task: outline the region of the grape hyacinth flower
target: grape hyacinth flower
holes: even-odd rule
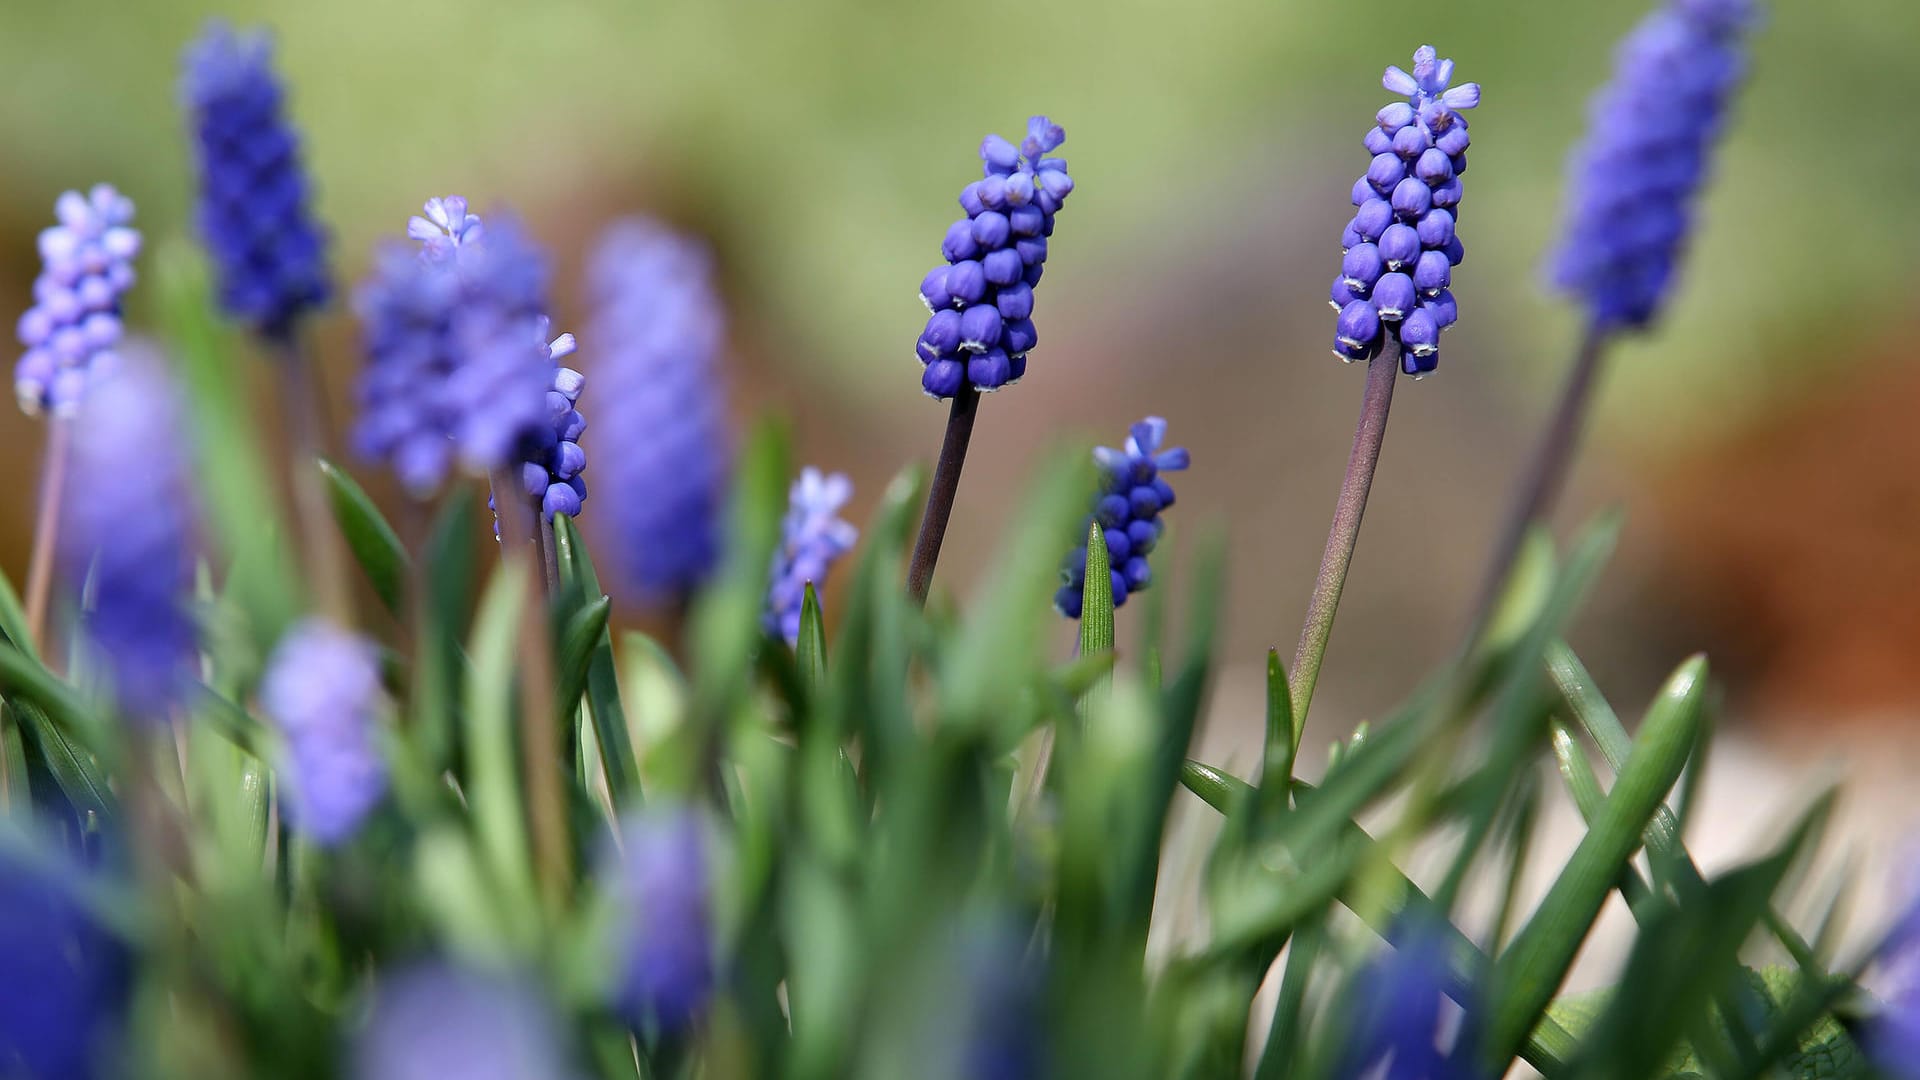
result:
[[[731,464],[720,361],[723,344],[722,313],[708,252],[695,241],[646,218],[629,218],[610,224],[600,239],[587,269],[593,305],[590,334],[597,347],[595,402],[608,443],[597,456],[599,484],[616,493],[599,513],[613,543],[624,580],[649,603],[671,602],[688,596],[712,572],[720,553],[720,528]]]
[[[218,277],[221,308],[266,338],[286,340],[302,314],[325,304],[330,296],[325,237],[311,216],[309,184],[300,160],[299,139],[283,116],[283,88],[272,67],[272,41],[263,30],[239,35],[224,21],[214,20],[186,52],[181,96],[190,115],[199,172],[196,211],[197,225]]]
[[[946,264],[924,276],[920,295],[931,314],[916,346],[924,368],[922,386],[926,394],[942,401],[958,395],[965,384],[986,393],[1018,381],[1025,372],[1028,352],[1037,342],[1032,316],[1034,290],[1042,275],[1055,216],[1074,186],[1063,159],[1045,156],[1064,142],[1064,131],[1043,115],[1030,118],[1026,136],[1018,146],[998,135],[989,135],[980,145],[984,177],[965,186],[959,200],[967,215],[951,224],[941,244]]]
[[[614,993],[616,1010],[634,1027],[667,1032],[682,1030],[702,1015],[715,987],[714,942],[711,917],[711,851],[701,818],[685,807],[656,808],[626,820],[621,831],[623,842],[604,875],[605,887],[620,918],[614,946],[619,973]]]
[[[379,980],[351,1051],[353,1080],[436,1080],[441,1077],[460,1077],[475,1080],[562,1080],[576,1075],[559,1024],[550,1005],[530,982],[501,973],[464,969],[442,962],[427,962]]]
[[[1185,448],[1162,449],[1167,425],[1163,418],[1150,416],[1132,426],[1123,450],[1100,446],[1093,451],[1100,473],[1100,489],[1089,522],[1099,523],[1110,559],[1113,602],[1119,608],[1131,593],[1145,590],[1152,580],[1147,558],[1165,529],[1159,515],[1175,503],[1174,491],[1161,473],[1188,469],[1191,457]],[[1082,545],[1070,552],[1062,569],[1065,582],[1054,597],[1055,609],[1070,619],[1081,617],[1088,551]]]
[[[1553,284],[1587,303],[1592,321],[1601,329],[1643,327],[1659,314],[1692,222],[1693,209],[1730,97],[1744,73],[1743,37],[1757,14],[1750,0],[1668,0],[1631,31],[1617,49],[1613,81],[1591,102],[1588,140],[1571,158],[1570,201],[1561,243],[1550,264]]]
[[[586,486],[581,473],[586,468],[586,456],[578,441],[587,423],[576,407],[586,381],[581,373],[558,362],[575,352],[578,344],[572,334],[562,334],[543,348],[552,372],[546,396],[548,422],[537,426],[524,437],[519,453],[518,473],[523,491],[540,509],[543,521],[551,523],[555,514],[579,515],[586,496]],[[488,508],[495,511],[495,537],[499,538],[499,522],[495,497],[489,494]]]
[[[126,947],[84,906],[78,894],[80,871],[59,858],[38,858],[10,847],[0,848],[0,973],[0,1076],[83,1078],[115,1074],[106,1065],[129,990],[129,962]]]
[[[182,407],[172,383],[157,365],[130,360],[117,376],[92,389],[75,421],[77,428],[62,506],[60,559],[76,598],[86,586],[92,605],[83,615],[83,627],[110,673],[117,703],[130,718],[160,722],[188,683],[198,632],[186,606],[193,579],[193,494]]]
[[[333,846],[351,837],[386,794],[387,770],[375,739],[382,694],[377,650],[372,643],[323,619],[309,619],[289,629],[270,657],[260,688],[261,706],[285,739],[285,752],[277,770],[287,793],[290,827],[321,846]]]
[[[480,474],[507,467],[550,419],[547,392],[554,376],[552,356],[566,342],[547,340],[547,293],[550,271],[546,257],[512,218],[498,218],[485,226],[461,197],[433,198],[409,223],[409,235],[422,242],[418,250],[391,245],[379,254],[374,275],[356,296],[368,358],[358,389],[363,412],[353,434],[361,455],[389,463],[409,493],[426,498],[444,482],[455,461]]]
[[[1470,1009],[1457,1028],[1446,1021],[1445,1010],[1458,1008],[1446,1000],[1452,984],[1448,942],[1440,927],[1411,922],[1402,925],[1392,938],[1396,943],[1357,972],[1341,1013],[1349,1019],[1340,1067],[1333,1072],[1339,1076],[1375,1076],[1390,1080],[1493,1080],[1476,1062],[1474,1014]]]
[[[779,634],[790,646],[797,643],[807,585],[821,586],[833,563],[853,548],[859,537],[858,529],[837,516],[852,494],[852,483],[843,473],[825,474],[808,466],[791,486],[789,510],[783,522],[781,543],[773,554],[764,624],[768,634]]]
[[[1439,59],[1431,45],[1416,50],[1412,73],[1390,65],[1382,78],[1383,87],[1408,99],[1382,107],[1363,141],[1373,160],[1352,191],[1356,212],[1342,234],[1342,271],[1333,284],[1329,301],[1338,313],[1334,353],[1347,361],[1369,359],[1380,351],[1388,334],[1400,345],[1402,371],[1417,378],[1437,368],[1440,333],[1456,322],[1457,308],[1450,290],[1452,268],[1461,262],[1465,251],[1455,229],[1469,142],[1466,120],[1460,113],[1479,104],[1479,84],[1452,85],[1453,61]]]
[[[122,337],[121,299],[136,279],[132,263],[141,246],[141,234],[131,227],[135,204],[110,186],[102,183],[85,194],[68,190],[54,203],[58,224],[40,232],[37,244],[44,266],[33,287],[34,304],[17,322],[17,337],[26,350],[15,366],[15,390],[20,409],[30,416],[49,409],[57,416],[72,416],[87,388],[113,373],[120,361],[115,350]]]

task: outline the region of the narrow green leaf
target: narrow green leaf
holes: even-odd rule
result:
[[[468,766],[467,794],[485,870],[509,902],[499,906],[525,920],[537,911],[518,773],[513,702],[513,683],[518,626],[529,585],[523,566],[506,566],[495,573],[483,597],[469,648],[473,663],[467,674],[464,712]]]
[[[399,614],[403,603],[409,559],[400,538],[359,484],[347,473],[333,462],[320,458],[316,463],[323,477],[334,514],[349,548],[384,606],[392,613]]]
[[[0,818],[13,817],[24,817],[24,812],[31,804],[31,792],[24,740],[19,723],[10,706],[5,701],[0,701]]]
[[[606,635],[611,609],[611,599],[603,595],[582,605],[569,615],[561,629],[555,654],[555,669],[558,681],[555,698],[558,717],[572,717],[587,683],[594,653]]]
[[[1554,722],[1551,728],[1553,751],[1561,774],[1574,798],[1578,810],[1584,822],[1591,826],[1604,809],[1606,797],[1588,759],[1572,734],[1562,723]],[[1654,915],[1654,898],[1648,885],[1631,861],[1622,865],[1619,883],[1623,895],[1636,917],[1643,922]]]
[[[586,672],[585,692],[586,703],[608,788],[616,810],[636,805],[639,797],[639,771],[621,695],[610,631],[605,626],[594,645]],[[576,587],[585,595],[603,595],[597,572],[576,525],[568,515],[555,515],[554,530],[563,583]]]
[[[1654,704],[1602,810],[1550,890],[1498,963],[1496,1005],[1489,1032],[1490,1061],[1502,1061],[1517,1049],[1545,1012],[1621,869],[1640,845],[1642,834],[1660,804],[1679,777],[1699,737],[1706,686],[1706,661],[1699,656],[1684,663],[1669,680]]]
[[[1254,813],[1258,829],[1263,830],[1285,811],[1301,733],[1296,728],[1292,711],[1290,685],[1278,649],[1269,649],[1267,656],[1267,703],[1263,761]]]
[[[71,804],[82,813],[90,812],[105,820],[115,816],[117,803],[98,764],[39,705],[20,697],[11,697],[7,704],[21,724],[22,735],[32,740],[56,783]]]
[[[796,658],[800,679],[809,699],[817,701],[826,686],[827,664],[824,626],[821,606],[813,582],[807,581],[805,588],[799,633],[796,645]]]
[[[1214,809],[1224,814],[1230,813],[1237,804],[1252,796],[1254,788],[1243,780],[1216,767],[1190,759],[1183,762],[1179,778],[1182,785]]]
[[[1087,657],[1115,647],[1115,618],[1111,574],[1111,560],[1102,531],[1096,522],[1088,527],[1086,568],[1080,624],[1080,654]]]
[[[777,424],[763,423],[756,427],[738,459],[723,563],[709,587],[696,599],[688,628],[693,664],[695,734],[702,744],[702,759],[711,755],[721,734],[719,726],[751,686],[753,667],[765,638],[762,622],[769,565],[787,503],[789,444],[785,433]]]
[[[0,574],[0,633],[17,649],[31,658],[38,660],[38,653],[27,627],[27,622],[21,602],[11,583],[4,574]]]

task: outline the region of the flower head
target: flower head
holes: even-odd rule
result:
[[[92,604],[83,614],[84,630],[109,669],[118,704],[131,718],[160,721],[188,683],[198,630],[185,605],[191,590],[194,561],[191,474],[181,404],[172,383],[155,363],[131,359],[117,376],[92,389],[78,414],[62,503],[61,560],[75,597],[88,587]]]
[[[368,358],[359,387],[362,414],[353,436],[362,455],[389,462],[408,491],[423,498],[440,487],[455,462],[480,473],[511,466],[550,421],[547,392],[554,379],[553,348],[561,342],[547,339],[546,296],[550,270],[545,256],[512,218],[497,218],[483,229],[462,198],[452,197],[428,202],[425,216],[411,219],[408,234],[423,242],[417,250],[391,245],[379,254],[374,277],[363,285],[357,297]]]
[[[300,315],[326,303],[330,294],[324,235],[311,217],[308,179],[301,165],[298,138],[283,116],[283,88],[272,68],[272,41],[263,30],[238,35],[225,21],[213,20],[186,53],[181,95],[189,112],[198,164],[197,225],[218,273],[222,308],[257,332],[273,338],[289,335]]]
[[[1403,372],[1418,377],[1436,368],[1440,334],[1457,320],[1457,307],[1449,290],[1452,270],[1465,254],[1455,229],[1469,142],[1464,111],[1480,104],[1479,84],[1453,85],[1453,61],[1439,58],[1431,45],[1416,50],[1412,72],[1388,66],[1381,81],[1386,89],[1407,98],[1381,108],[1363,141],[1373,160],[1351,193],[1357,211],[1343,232],[1341,273],[1334,281],[1329,298],[1337,313],[1334,353],[1347,361],[1373,358],[1390,337],[1401,347]]]
[[[685,1027],[704,1012],[715,983],[711,909],[711,852],[702,820],[689,809],[652,809],[644,815],[628,818],[622,829],[623,844],[605,876],[605,887],[621,916],[615,948],[620,973],[615,992],[615,1007],[633,1026],[672,1031]]]
[[[650,603],[686,596],[711,573],[720,552],[720,521],[731,467],[724,390],[721,380],[722,312],[714,289],[709,254],[698,243],[648,219],[632,218],[609,225],[593,253],[588,274],[593,306],[589,339],[595,343],[595,403],[601,419],[596,471],[604,500],[597,516],[616,546],[623,578]]]
[[[87,1078],[110,1074],[101,1058],[122,1014],[129,986],[127,950],[82,903],[78,894],[80,871],[63,860],[37,858],[9,846],[0,848],[0,972],[0,1076]]]
[[[73,415],[87,389],[119,367],[117,348],[122,336],[120,301],[135,279],[132,263],[141,246],[141,234],[131,227],[134,203],[110,186],[101,183],[85,195],[68,190],[54,203],[58,224],[41,231],[37,242],[44,266],[33,287],[34,304],[17,322],[17,338],[26,350],[15,366],[15,390],[21,410],[31,416],[49,408],[59,415]]]
[[[430,961],[377,982],[364,1025],[353,1043],[351,1076],[358,1080],[436,1080],[441,1077],[460,1077],[472,1080],[559,1080],[576,1075],[551,1006],[530,983],[503,974],[465,969]]]
[[[1595,324],[1605,328],[1645,326],[1655,318],[1663,305],[1692,223],[1693,210],[1729,100],[1744,71],[1744,34],[1756,17],[1751,0],[1669,0],[1640,23],[1617,48],[1613,81],[1591,102],[1588,139],[1571,158],[1570,199],[1561,242],[1549,266],[1554,285],[1584,301]]]
[[[857,528],[837,516],[852,494],[852,483],[843,473],[825,474],[808,466],[791,486],[789,509],[783,523],[781,543],[773,555],[764,623],[768,632],[782,636],[790,645],[797,642],[807,584],[821,585],[833,563],[853,548],[859,537]]]
[[[1394,944],[1355,974],[1342,1013],[1347,1019],[1346,1039],[1336,1076],[1380,1076],[1395,1080],[1492,1080],[1475,1062],[1474,1015],[1470,1009],[1456,1035],[1448,1035],[1443,1013],[1453,1007],[1446,1000],[1452,981],[1449,944],[1439,927],[1408,921],[1393,936]]]
[[[1089,523],[1098,522],[1109,554],[1113,601],[1116,607],[1123,604],[1130,593],[1146,589],[1152,580],[1147,558],[1165,529],[1159,515],[1176,501],[1173,490],[1161,473],[1187,469],[1191,458],[1186,448],[1162,449],[1167,425],[1162,417],[1149,417],[1133,425],[1123,449],[1097,447],[1093,454],[1100,473],[1100,488]],[[1088,550],[1083,545],[1070,552],[1062,569],[1065,582],[1055,595],[1055,608],[1070,619],[1081,615]]]
[[[289,820],[295,829],[322,846],[332,846],[352,836],[386,792],[387,771],[375,739],[382,694],[377,654],[373,644],[322,619],[309,619],[288,631],[270,657],[260,690],[262,707],[286,740],[280,775],[289,795]]]
[[[921,297],[931,313],[917,344],[925,393],[939,400],[954,397],[967,383],[985,393],[1017,381],[1025,372],[1028,352],[1037,342],[1032,316],[1034,290],[1042,276],[1055,215],[1074,186],[1063,159],[1045,156],[1064,143],[1064,131],[1043,115],[1030,118],[1027,133],[1018,146],[997,135],[988,136],[980,146],[984,177],[965,186],[959,200],[967,215],[950,225],[941,244],[946,265],[936,267],[922,279]]]

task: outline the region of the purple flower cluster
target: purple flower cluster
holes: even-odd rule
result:
[[[1191,462],[1186,448],[1161,449],[1168,426],[1162,417],[1148,417],[1132,426],[1123,449],[1097,447],[1093,454],[1100,471],[1100,491],[1088,523],[1098,521],[1109,555],[1114,606],[1122,605],[1130,593],[1146,589],[1152,579],[1147,557],[1165,529],[1159,515],[1176,501],[1174,492],[1161,472],[1185,470]],[[1081,615],[1088,551],[1081,545],[1069,554],[1063,568],[1064,583],[1055,596],[1055,608],[1070,619]]]
[[[1589,139],[1571,158],[1570,203],[1561,244],[1550,267],[1553,283],[1587,302],[1593,323],[1603,328],[1644,326],[1659,313],[1692,223],[1694,200],[1704,179],[1729,99],[1744,73],[1743,36],[1756,17],[1751,0],[1670,0],[1651,14],[1618,46],[1613,81],[1591,102]]]
[[[1442,1010],[1454,1008],[1445,998],[1452,979],[1448,943],[1441,926],[1408,921],[1393,936],[1394,945],[1356,973],[1342,1011],[1349,1021],[1337,1076],[1379,1076],[1397,1080],[1492,1080],[1475,1058],[1475,1016],[1471,1009],[1451,1036]]]
[[[191,476],[183,411],[172,383],[157,365],[130,360],[115,377],[92,389],[77,416],[70,468],[61,502],[64,519],[60,537],[60,560],[76,598],[87,588],[92,602],[82,616],[86,633],[110,671],[117,703],[131,719],[160,722],[188,684],[198,632],[185,604],[191,591],[194,563]]]
[[[837,516],[852,494],[852,483],[843,473],[825,474],[808,466],[791,486],[789,510],[783,522],[781,543],[773,555],[764,624],[768,633],[781,635],[790,645],[797,643],[807,584],[821,586],[833,562],[852,549],[859,536],[857,528]]]
[[[350,1075],[355,1080],[437,1080],[442,1077],[461,1077],[470,1080],[562,1080],[579,1075],[572,1065],[559,1022],[549,1004],[530,981],[503,973],[468,969],[441,962],[426,962],[382,979],[376,986],[364,1025],[354,1042]]]
[[[265,714],[277,725],[286,743],[279,774],[288,793],[289,821],[296,830],[321,846],[332,846],[350,838],[387,791],[387,770],[375,739],[382,692],[377,652],[371,643],[324,620],[310,619],[290,629],[272,653],[259,691]]]
[[[917,342],[925,392],[936,399],[952,398],[968,383],[985,393],[1020,380],[1037,337],[1032,319],[1034,290],[1042,276],[1055,215],[1074,186],[1063,159],[1044,156],[1064,143],[1064,131],[1043,115],[1029,119],[1027,135],[1018,146],[997,135],[989,135],[980,145],[985,177],[964,187],[959,200],[967,216],[950,225],[941,246],[948,265],[933,268],[922,281],[921,298],[932,314]]]
[[[1383,87],[1408,99],[1382,107],[1363,142],[1373,157],[1366,173],[1353,186],[1352,201],[1357,210],[1342,235],[1343,267],[1331,286],[1330,302],[1338,313],[1334,353],[1347,361],[1370,359],[1382,349],[1387,334],[1394,335],[1402,349],[1402,371],[1417,377],[1437,368],[1440,334],[1457,320],[1457,308],[1450,290],[1452,268],[1461,262],[1465,250],[1455,232],[1469,137],[1462,111],[1476,106],[1481,98],[1478,84],[1451,85],[1454,64],[1423,44],[1415,53],[1412,73],[1392,65],[1383,73]]]
[[[78,895],[80,871],[63,860],[37,857],[9,846],[0,849],[0,973],[0,1076],[85,1079],[118,1074],[107,1067],[111,1040],[123,1010],[129,987],[128,951],[83,904]]]
[[[658,809],[627,819],[622,828],[623,845],[605,883],[622,921],[616,930],[620,974],[615,991],[615,1008],[635,1027],[674,1032],[689,1025],[704,1011],[715,985],[714,944],[711,915],[711,868],[707,837],[700,817],[686,808]]]
[[[650,220],[635,218],[613,223],[602,236],[589,264],[589,285],[594,301],[590,337],[599,357],[593,369],[603,442],[596,482],[615,493],[600,516],[617,551],[624,580],[652,603],[686,596],[710,574],[719,556],[721,520],[730,468],[725,401],[721,379],[722,315],[707,251],[696,242]]]
[[[299,141],[283,115],[283,89],[272,68],[272,42],[264,31],[239,35],[225,22],[214,20],[186,53],[182,95],[191,120],[199,171],[196,223],[218,273],[222,308],[257,332],[274,339],[289,336],[301,314],[326,303],[330,294],[324,235],[310,216],[308,180],[300,162]]]
[[[60,195],[54,206],[58,224],[40,232],[37,244],[44,266],[33,287],[34,304],[17,322],[17,338],[26,350],[15,366],[15,391],[21,410],[31,416],[50,409],[57,415],[73,415],[87,389],[110,374],[119,364],[116,348],[123,334],[120,300],[136,279],[132,263],[141,246],[141,234],[130,226],[134,213],[133,202],[103,183],[84,195],[72,190]]]
[[[546,395],[554,374],[546,311],[550,270],[546,257],[512,218],[499,218],[484,226],[459,196],[428,200],[424,215],[410,219],[408,234],[422,243],[418,251],[392,245],[379,254],[374,276],[356,296],[368,359],[358,388],[362,414],[353,436],[361,455],[389,462],[407,491],[422,498],[440,487],[456,460],[474,472],[508,467],[551,419]]]

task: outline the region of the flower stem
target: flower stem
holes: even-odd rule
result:
[[[291,484],[302,539],[301,552],[307,577],[315,591],[319,609],[340,626],[352,626],[353,616],[350,586],[346,571],[347,552],[319,469],[319,462],[326,454],[326,415],[322,387],[303,345],[292,333],[272,340],[276,356],[276,373],[285,420],[291,427],[293,454]]]
[[[71,421],[55,415],[50,419],[38,502],[33,545],[26,584],[25,611],[29,633],[35,646],[46,654],[50,646],[45,629],[61,512],[61,501],[71,442]]]
[[[968,381],[954,397],[941,450],[929,490],[927,503],[911,559],[908,580],[908,592],[917,604],[925,603],[946,531],[970,440],[980,396],[979,391]]]
[[[536,874],[544,898],[555,910],[565,902],[570,864],[564,792],[561,785],[559,723],[553,698],[554,675],[548,601],[543,589],[539,596],[528,598],[519,626],[518,651],[520,665],[521,733],[530,830],[533,841]],[[501,558],[505,567],[521,566],[537,574],[527,563],[541,556],[541,516],[532,502],[522,494],[512,470],[499,469],[490,476],[495,505],[500,514]]]
[[[1401,362],[1401,348],[1397,338],[1389,332],[1383,350],[1370,361],[1358,425],[1324,554],[1294,658],[1291,686],[1295,744],[1299,742],[1355,546],[1382,443],[1392,397]]]
[[[1563,485],[1593,398],[1593,394],[1609,338],[1605,331],[1591,324],[1587,329],[1559,397],[1557,405],[1542,435],[1501,533],[1476,603],[1470,642],[1482,631],[1503,591],[1528,528],[1536,520],[1549,515]]]

